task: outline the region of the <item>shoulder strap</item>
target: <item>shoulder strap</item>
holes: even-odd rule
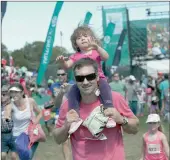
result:
[[[30,102],[28,97],[26,97],[27,104],[29,108],[31,115],[30,119],[32,122],[34,117],[33,113],[32,108],[31,110]]]

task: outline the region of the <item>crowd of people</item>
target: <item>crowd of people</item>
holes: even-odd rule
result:
[[[140,81],[132,75],[124,78],[115,71],[110,80],[105,76],[102,70],[101,61],[106,61],[109,57],[108,53],[101,47],[100,43],[91,28],[86,26],[81,26],[75,29],[71,37],[71,41],[75,54],[71,55],[67,61],[63,56],[56,57],[57,62],[61,67],[56,70],[56,77],[50,76],[46,85],[36,85],[36,76],[28,77],[25,72],[19,73],[13,69],[10,74],[5,71],[5,67],[2,65],[1,74],[1,130],[1,145],[2,159],[5,160],[10,150],[12,154],[10,159],[17,160],[16,140],[21,134],[26,131],[30,123],[30,119],[32,112],[35,116],[35,124],[39,124],[42,118],[44,122],[47,130],[48,136],[54,136],[55,142],[62,145],[62,149],[65,160],[71,160],[71,156],[75,160],[90,160],[94,159],[105,160],[125,160],[125,156],[123,140],[123,132],[130,134],[136,134],[139,129],[139,118],[147,114],[148,116],[146,122],[149,126],[148,132],[143,135],[143,144],[141,160],[150,160],[154,159],[167,160],[169,157],[169,146],[165,135],[162,130],[161,123],[161,119],[170,123],[169,96],[170,89],[169,84],[170,75],[159,72],[157,78],[150,76],[143,75]],[[43,99],[46,96],[51,97],[45,102],[43,102],[43,107],[39,107],[34,97],[35,95]],[[29,160],[32,160],[40,141],[36,141],[30,149],[30,156]],[[67,69],[73,68],[74,80],[68,80]],[[71,142],[71,150],[68,143]],[[20,157],[21,160],[27,160]]]

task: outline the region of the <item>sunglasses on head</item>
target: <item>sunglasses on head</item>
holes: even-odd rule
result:
[[[63,73],[61,74],[57,74],[57,76],[65,76],[66,74],[67,73]]]
[[[78,82],[83,82],[86,77],[86,80],[91,81],[95,79],[96,78],[96,74],[94,73],[89,74],[84,76],[82,76],[78,75],[80,76],[75,76],[75,80]]]

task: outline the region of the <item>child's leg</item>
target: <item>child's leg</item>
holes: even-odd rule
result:
[[[142,107],[141,109],[142,106],[140,102],[138,102],[137,113],[138,116],[142,115],[141,114],[141,113]]]
[[[68,93],[68,99],[69,109],[73,109],[77,111],[77,113],[79,109],[80,97],[80,92],[76,84],[72,86]]]
[[[101,97],[100,95],[101,102],[104,106],[106,108],[110,107],[114,107],[113,104],[112,96],[112,92],[110,87],[107,81],[103,79],[100,79],[99,82],[99,87],[100,93]]]
[[[144,103],[141,103],[141,114],[143,117],[144,113]]]

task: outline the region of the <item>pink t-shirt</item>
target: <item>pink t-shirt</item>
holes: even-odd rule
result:
[[[83,58],[90,58],[96,61],[98,65],[98,69],[99,77],[102,78],[106,79],[105,75],[104,74],[102,69],[101,62],[102,61],[100,56],[98,52],[96,50],[92,50],[92,54],[86,55],[87,54],[83,54],[79,52],[78,52],[70,56],[69,59],[71,59],[74,63],[79,60]]]
[[[70,138],[71,140],[72,149],[73,157],[74,160],[111,160],[125,160],[125,156],[124,149],[122,134],[120,127],[120,125],[118,125],[114,128],[105,128],[103,132],[107,138],[107,140],[90,140],[86,138],[93,138],[92,134],[90,133],[86,127],[82,126],[79,127],[77,131],[72,134]],[[114,98],[113,104],[118,111],[123,115],[130,118],[130,117],[134,116],[128,105],[125,100],[119,93],[113,92],[112,94],[113,100]],[[98,100],[92,104],[86,104],[80,103],[80,110],[79,114],[81,119],[85,120],[86,118],[91,112],[94,108],[100,105],[100,101]],[[67,100],[61,105],[58,121],[55,127],[59,128],[63,126],[68,110],[68,102]]]

